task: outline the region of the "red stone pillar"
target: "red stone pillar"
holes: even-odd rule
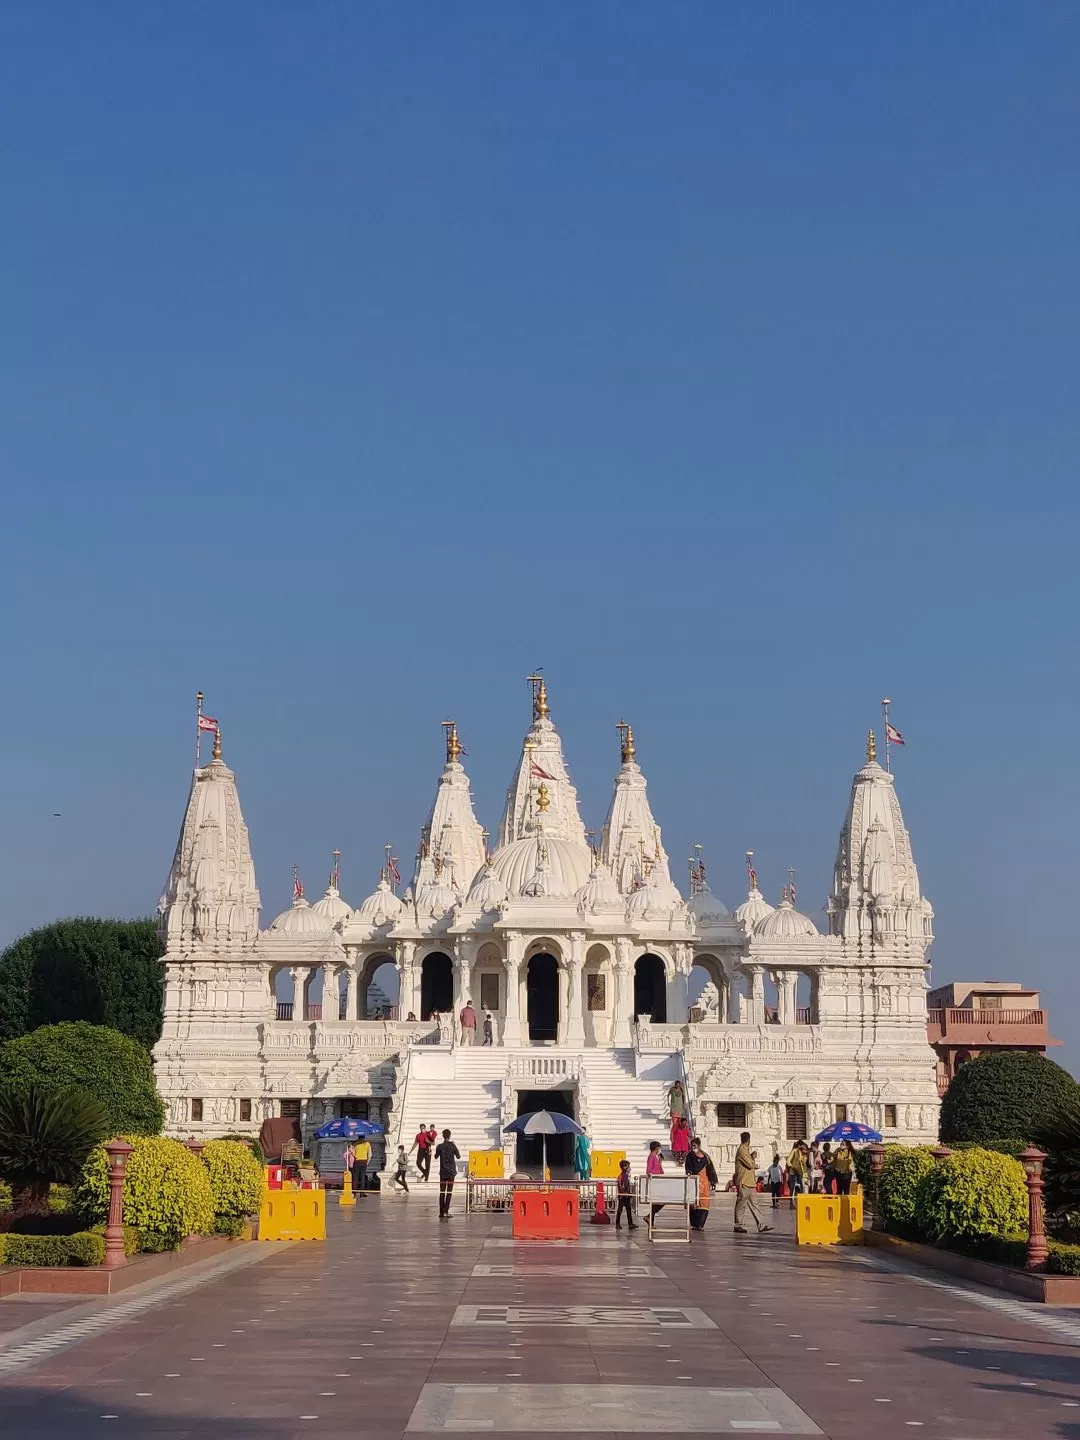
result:
[[[1029,1271],[1040,1271],[1045,1269],[1049,1252],[1044,1226],[1043,1185],[1042,1171],[1046,1153],[1030,1145],[1020,1154],[1019,1158],[1024,1167],[1029,1199],[1029,1231],[1025,1268]]]
[[[940,1163],[949,1158],[953,1153],[950,1147],[940,1144],[931,1151],[934,1161]]]
[[[873,1229],[877,1230],[884,1229],[880,1214],[879,1197],[880,1179],[885,1153],[885,1145],[880,1142],[872,1142],[867,1147],[870,1155],[871,1169],[873,1215]]]
[[[196,1157],[200,1156],[204,1148],[204,1142],[190,1136],[184,1143],[186,1148]]]
[[[127,1261],[124,1244],[123,1213],[123,1196],[127,1158],[132,1152],[134,1147],[118,1137],[104,1146],[109,1160],[109,1202],[103,1265],[112,1268],[125,1265]]]

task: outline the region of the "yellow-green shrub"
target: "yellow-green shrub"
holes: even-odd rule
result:
[[[140,1230],[148,1242],[145,1248],[176,1248],[188,1235],[211,1233],[214,1227],[214,1204],[207,1168],[181,1142],[163,1137],[128,1136],[135,1149],[128,1158],[124,1194],[124,1223]],[[103,1147],[98,1145],[88,1158],[74,1196],[76,1206],[85,1223],[96,1223],[108,1217],[108,1159]]]
[[[261,1204],[263,1172],[249,1145],[245,1142],[225,1140],[213,1140],[206,1143],[202,1151],[201,1160],[207,1171],[213,1198],[213,1209],[216,1217],[240,1218],[257,1213]]]
[[[949,1158],[927,1170],[918,1183],[915,1200],[914,1222],[919,1231],[931,1240],[946,1242],[1002,1238],[1026,1231],[1028,1219],[1028,1199],[1023,1167],[1016,1159],[981,1148],[953,1153]]]
[[[105,1237],[99,1233],[81,1232],[70,1235],[27,1235],[10,1233],[0,1235],[0,1263],[15,1267],[26,1268],[99,1265],[105,1257]]]
[[[879,1180],[878,1201],[882,1220],[887,1228],[899,1232],[910,1230],[916,1223],[917,1195],[919,1182],[935,1165],[930,1148],[925,1147],[887,1146]]]

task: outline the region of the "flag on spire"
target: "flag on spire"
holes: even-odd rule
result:
[[[530,755],[530,773],[531,777],[543,780],[553,780],[555,777],[548,773],[533,760]]]
[[[401,878],[395,856],[388,855],[387,860],[387,868],[394,887],[401,883]]]
[[[901,732],[893,726],[890,722],[886,721],[885,726],[886,736],[889,742],[894,745],[904,745],[905,741]]]
[[[199,714],[198,719],[198,729],[203,732],[211,732],[216,733],[219,728],[219,722],[215,719],[203,714]]]

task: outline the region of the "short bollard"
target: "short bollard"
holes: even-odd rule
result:
[[[356,1205],[356,1197],[352,1187],[351,1171],[347,1167],[344,1172],[342,1191],[338,1198],[338,1204],[342,1207],[352,1207]]]
[[[608,1225],[612,1224],[610,1212],[606,1208],[605,1184],[601,1181],[597,1183],[595,1210],[589,1223],[597,1225]]]

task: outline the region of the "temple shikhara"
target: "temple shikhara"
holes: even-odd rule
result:
[[[219,729],[210,762],[196,765],[180,838],[158,913],[166,949],[164,1027],[154,1061],[173,1135],[257,1134],[263,1119],[298,1117],[306,1137],[329,1118],[359,1114],[384,1125],[386,1148],[409,1142],[423,1121],[451,1127],[461,1150],[504,1148],[503,1126],[527,1108],[561,1108],[582,1122],[596,1147],[625,1149],[638,1163],[651,1139],[665,1140],[669,1101],[677,1081],[697,1132],[718,1163],[729,1160],[744,1127],[763,1156],[840,1119],[859,1120],[902,1142],[934,1141],[938,1132],[935,1056],[927,1041],[927,959],[934,913],[923,895],[892,775],[877,760],[872,732],[843,817],[823,931],[797,907],[794,880],[770,904],[747,857],[747,897],[731,911],[710,891],[701,860],[691,863],[688,896],[675,884],[629,724],[620,725],[621,761],[599,839],[585,828],[543,679],[532,676],[532,714],[493,847],[476,816],[457,728],[446,721],[446,756],[412,878],[403,890],[389,850],[375,891],[355,907],[339,894],[336,858],[325,893],[310,904],[297,878],[291,906],[262,929],[260,895],[234,773],[223,760]],[[468,1001],[479,1017],[476,1035],[459,1020]]]

